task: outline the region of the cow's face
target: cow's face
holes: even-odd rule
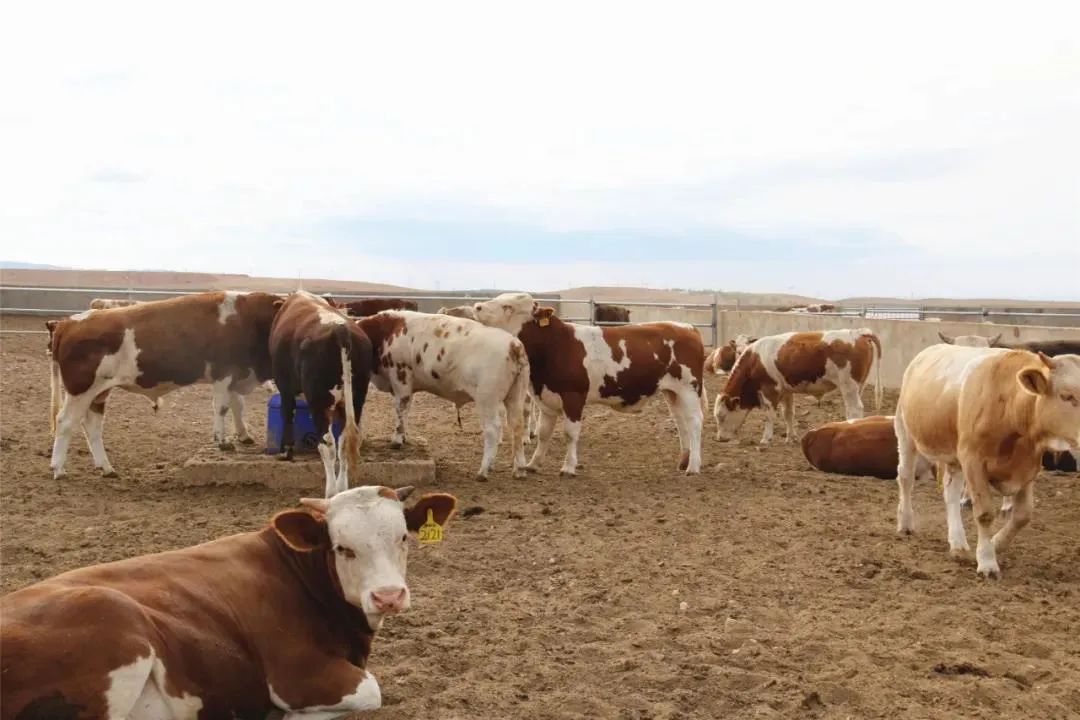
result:
[[[444,527],[456,509],[456,498],[443,494],[424,495],[414,506],[406,508],[403,502],[413,489],[408,487],[396,490],[377,486],[363,486],[339,493],[330,499],[303,499],[301,503],[316,511],[315,516],[303,511],[292,511],[279,514],[274,520],[274,527],[289,546],[302,552],[319,550],[328,551],[345,600],[363,611],[372,629],[378,629],[384,616],[407,610],[412,602],[405,577],[410,533],[415,533],[428,519],[429,510],[434,522]]]
[[[1040,364],[1026,368],[1018,374],[1017,379],[1023,389],[1039,397],[1038,419],[1043,431],[1051,436],[1051,450],[1064,450],[1080,446],[1080,355],[1066,355],[1050,358],[1040,353]]]
[[[504,293],[488,301],[475,303],[473,307],[475,314],[475,319],[485,325],[502,329],[516,336],[525,323],[531,320],[533,313],[537,306],[532,296],[526,293]]]
[[[475,310],[472,306],[466,305],[451,307],[443,307],[439,309],[439,314],[476,320],[477,319]]]
[[[722,393],[717,398],[713,413],[717,423],[717,440],[724,441],[730,441],[736,439],[737,434],[749,414],[749,410],[742,407],[739,398],[730,396]]]

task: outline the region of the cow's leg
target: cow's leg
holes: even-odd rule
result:
[[[528,396],[522,385],[528,382],[528,375],[523,371],[521,377],[512,384],[510,389],[498,407],[504,411],[510,427],[512,450],[512,476],[516,478],[524,477],[526,462],[524,446],[525,442],[526,423],[525,412],[531,413],[531,406],[526,407]]]
[[[971,499],[978,532],[978,537],[976,549],[977,573],[988,578],[996,578],[1000,576],[1000,569],[997,561],[994,541],[991,533],[993,521],[996,515],[988,479],[978,459],[973,461],[964,458],[961,464]]]
[[[502,413],[500,405],[486,402],[482,404],[477,402],[477,410],[483,437],[483,456],[477,476],[477,480],[486,480],[495,459],[502,432]]]
[[[970,548],[967,540],[963,522],[961,501],[965,483],[961,469],[951,466],[947,466],[944,471],[945,475],[943,483],[943,497],[946,507],[949,546],[952,554],[959,555],[968,552]]]
[[[231,376],[222,379],[213,381],[212,385],[214,414],[213,419],[213,438],[220,450],[232,450],[236,447],[227,437],[225,429],[225,417],[228,413],[230,408],[230,394],[229,387],[232,381]]]
[[[103,425],[107,392],[96,398],[91,404],[88,411],[84,416],[83,427],[95,467],[101,469],[103,477],[109,478],[118,477],[108,458],[103,443]]]
[[[914,442],[907,431],[902,412],[898,407],[895,417],[894,422],[898,445],[898,476],[897,481],[899,492],[899,498],[897,512],[897,532],[903,534],[911,534],[914,530],[914,515],[912,501],[912,496],[918,462],[918,452]]]
[[[254,440],[250,434],[244,419],[245,403],[244,395],[234,390],[229,390],[229,404],[231,412],[233,416],[234,425],[238,440],[241,444],[248,445],[254,444]]]
[[[396,415],[396,423],[394,432],[391,440],[390,447],[394,449],[399,449],[406,443],[408,415],[411,405],[412,396],[409,389],[395,386],[394,391],[394,395]]]
[[[680,447],[678,470],[686,470],[689,464],[690,458],[686,428],[686,419],[678,396],[673,390],[663,389],[661,393],[668,407],[676,426]]]
[[[761,439],[759,444],[766,445],[770,444],[774,436],[775,407],[772,400],[762,395],[761,398],[761,407],[765,415],[765,425]]]
[[[847,380],[840,383],[840,389],[845,410],[845,418],[849,420],[864,418],[864,408],[861,397],[861,387],[852,379],[848,378]]]
[[[698,474],[701,470],[701,446],[704,418],[701,399],[696,392],[688,389],[678,394],[677,402],[677,412],[682,419],[683,431],[685,435],[685,450],[687,454],[687,461],[685,467],[680,462],[680,469],[685,469],[687,474]]]
[[[581,426],[582,422],[580,417],[576,420],[572,420],[568,414],[564,414],[563,423],[564,429],[567,439],[567,449],[563,465],[560,471],[560,476],[565,477],[575,477],[578,465],[578,456],[577,451],[581,430]]]
[[[59,479],[65,475],[64,469],[72,435],[77,425],[81,424],[95,397],[100,393],[92,389],[79,395],[66,395],[56,421],[56,428],[50,465],[54,479]]]
[[[347,467],[346,469],[344,487],[341,487],[341,475],[338,471],[338,458],[339,450],[338,445],[332,433],[328,429],[322,436],[317,448],[324,465],[325,479],[325,498],[331,498],[339,492],[348,489]]]
[[[1027,525],[1030,521],[1033,509],[1034,487],[1034,480],[1023,486],[1012,498],[1012,503],[1007,522],[992,538],[993,545],[996,551],[1000,551],[1008,547],[1017,532]]]
[[[281,663],[281,668],[272,665],[268,673],[268,683],[273,692],[271,696],[275,705],[285,712],[285,720],[328,720],[350,716],[353,712],[375,710],[381,708],[381,691],[377,680],[371,673],[340,658],[332,658],[320,656],[295,658],[299,666],[309,669],[309,673],[297,675],[293,664]],[[289,700],[298,696],[309,698],[311,709],[289,706]]]
[[[796,425],[796,419],[793,404],[793,393],[788,392],[781,395],[781,415],[784,420],[786,433],[785,439],[785,443],[790,443],[798,437]]]
[[[544,458],[551,440],[559,413],[538,402],[540,409],[540,417],[537,442],[534,452],[526,468],[527,472],[536,472]]]
[[[294,438],[295,430],[294,424],[296,408],[296,392],[290,388],[280,388],[281,411],[282,417],[282,438],[281,436],[279,460],[293,460],[295,440]]]

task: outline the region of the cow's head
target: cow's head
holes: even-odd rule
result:
[[[363,486],[342,492],[329,499],[302,499],[301,503],[315,512],[296,510],[279,513],[272,522],[275,531],[292,550],[299,552],[327,552],[345,600],[363,611],[372,629],[377,631],[384,616],[408,610],[411,601],[406,579],[409,533],[416,533],[429,518],[444,528],[456,510],[456,498],[446,494],[425,494],[412,507],[405,507],[404,501],[412,491],[411,487],[393,489],[377,486]]]
[[[938,335],[943,343],[964,347],[996,347],[1002,336],[1000,333],[990,338],[977,335],[971,335],[951,336],[939,331]]]
[[[1023,390],[1038,397],[1037,418],[1042,434],[1049,437],[1051,450],[1064,450],[1080,446],[1080,355],[1061,355],[1053,359],[1039,352],[1039,361],[1018,372],[1017,379]]]
[[[537,304],[531,295],[527,293],[504,293],[488,301],[474,303],[475,319],[485,325],[502,329],[515,335],[519,333],[523,325],[531,320],[534,312],[537,308]]]
[[[749,408],[744,408],[739,397],[722,393],[717,396],[714,407],[714,417],[717,423],[717,440],[724,441],[730,441],[736,439],[737,435],[749,413]]]

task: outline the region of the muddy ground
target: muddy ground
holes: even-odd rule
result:
[[[601,409],[588,412],[581,447],[582,473],[576,480],[560,480],[561,438],[542,475],[511,480],[505,448],[490,482],[474,481],[481,443],[473,409],[465,409],[465,430],[455,427],[451,404],[423,395],[413,405],[413,425],[439,463],[437,488],[484,512],[454,521],[442,545],[413,549],[409,568],[415,603],[410,613],[387,621],[369,665],[383,687],[383,718],[694,718],[749,717],[892,718],[1080,717],[1080,490],[1073,476],[1047,476],[1039,481],[1036,519],[1004,557],[1001,582],[978,581],[972,559],[952,560],[947,553],[943,508],[932,484],[916,490],[921,534],[901,539],[894,534],[895,485],[881,480],[826,475],[810,470],[795,444],[758,448],[762,417],[752,415],[737,446],[705,440],[706,473],[688,478],[675,471],[678,442],[665,406],[658,401],[639,416],[620,416]],[[68,478],[55,483],[49,474],[48,375],[44,335],[4,335],[0,357],[2,584],[5,593],[67,569],[191,544],[260,526],[277,510],[294,505],[297,496],[256,486],[178,487],[176,471],[210,436],[210,393],[207,387],[180,389],[156,416],[145,399],[120,392],[113,394],[106,423],[106,445],[121,479],[100,478],[80,437],[73,445]],[[391,432],[388,396],[374,391],[364,417],[364,433],[382,438]],[[247,419],[262,441],[266,395],[261,390],[250,396]],[[841,416],[837,401],[817,407],[803,400],[804,425]],[[39,321],[16,320],[4,327],[40,327]]]

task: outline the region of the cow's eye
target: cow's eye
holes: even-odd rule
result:
[[[402,543],[407,543],[408,539],[408,535],[407,534],[403,534],[405,535],[402,535],[401,540]]]

